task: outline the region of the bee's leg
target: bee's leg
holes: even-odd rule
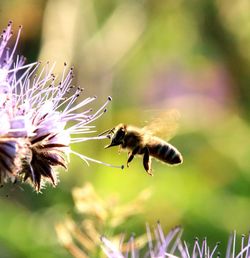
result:
[[[152,176],[153,174],[151,172],[152,168],[151,170],[151,158],[149,154],[149,151],[147,147],[146,146],[144,150],[143,163],[144,167],[147,173]]]
[[[132,153],[129,152],[128,154],[129,156],[127,162],[127,167],[129,167],[129,163],[133,160],[134,156],[138,153],[139,149],[139,147],[135,147],[137,148],[133,149]]]

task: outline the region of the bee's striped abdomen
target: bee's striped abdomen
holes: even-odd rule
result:
[[[161,143],[156,144],[153,146],[149,147],[150,154],[154,157],[162,161],[172,165],[182,163],[182,157],[178,150],[173,146],[170,144],[165,142],[161,142]]]

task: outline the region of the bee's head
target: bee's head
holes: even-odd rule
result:
[[[105,146],[105,148],[109,148],[110,147],[119,145],[123,143],[124,142],[124,138],[126,133],[126,126],[123,124],[118,125],[114,130],[113,129],[111,136],[110,134],[111,141],[109,145]]]

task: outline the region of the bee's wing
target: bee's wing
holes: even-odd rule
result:
[[[153,117],[147,125],[143,127],[144,130],[150,134],[155,135],[165,140],[168,140],[172,138],[175,134],[178,128],[178,123],[180,118],[180,114],[178,110],[174,109],[169,109],[171,110],[157,112],[159,113]]]

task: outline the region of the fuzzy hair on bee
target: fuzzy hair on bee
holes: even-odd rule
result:
[[[158,137],[153,135],[152,132],[145,127],[141,128],[121,123],[115,127],[102,133],[108,135],[106,136],[112,140],[109,145],[105,146],[105,148],[109,148],[115,146],[120,146],[121,149],[130,151],[128,153],[127,168],[129,164],[133,159],[135,155],[139,155],[143,156],[143,164],[144,168],[149,175],[152,175],[151,158],[152,157],[170,165],[177,165],[182,163],[183,159],[181,154],[174,146],[169,143]]]

